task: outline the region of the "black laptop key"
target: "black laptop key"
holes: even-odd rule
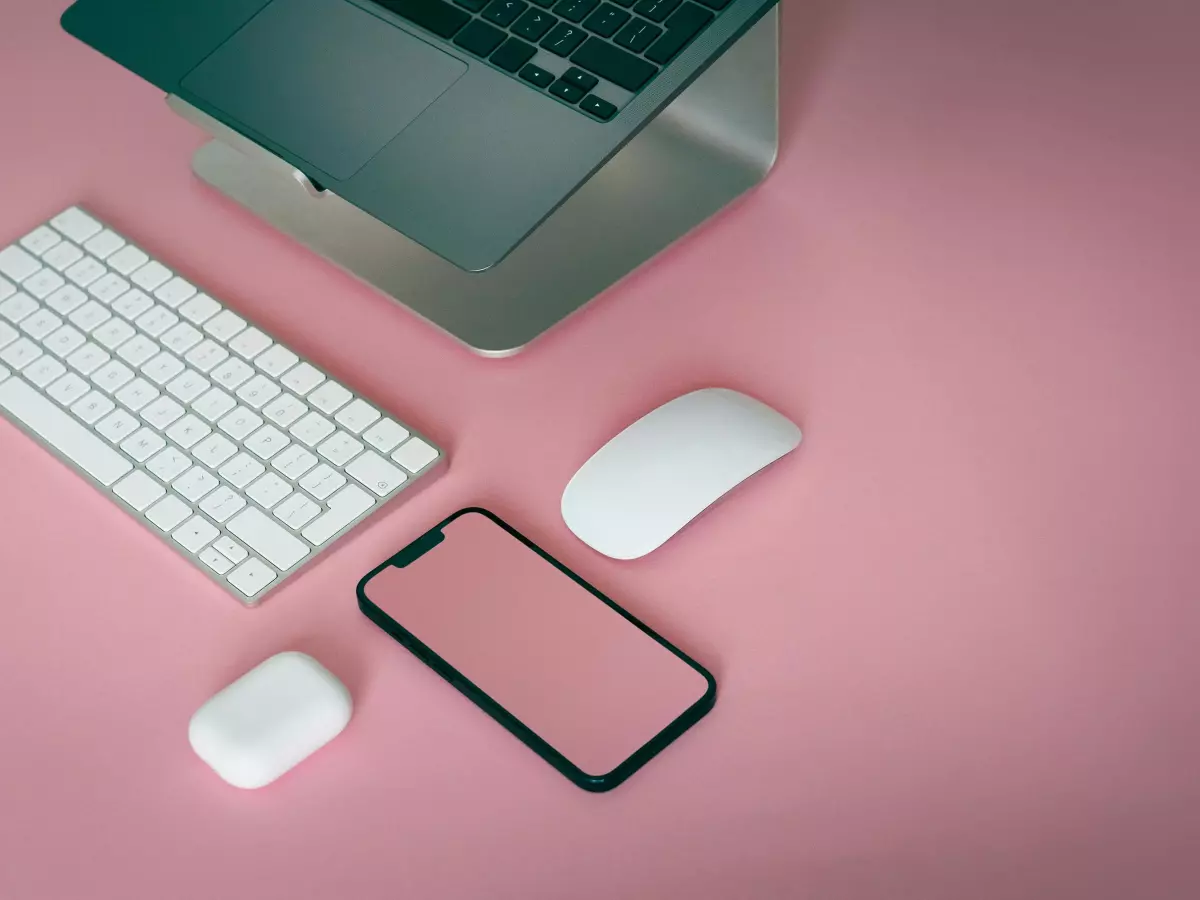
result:
[[[604,3],[582,22],[585,28],[603,37],[611,37],[631,18],[629,13],[609,3]]]
[[[541,42],[540,46],[562,57],[568,57],[583,41],[587,34],[580,27],[564,22],[559,22]]]
[[[589,95],[578,104],[581,109],[602,121],[608,121],[616,113],[617,109],[613,104],[605,100],[594,95]]]
[[[442,0],[377,0],[383,7],[442,38],[448,39],[454,36],[471,18],[469,14]]]
[[[581,22],[598,4],[600,0],[561,0],[552,8],[555,13],[568,21],[576,23]]]
[[[454,40],[455,44],[478,56],[486,57],[496,50],[506,38],[506,34],[499,29],[480,20],[476,19],[463,28]]]
[[[554,82],[555,76],[551,73],[535,65],[530,64],[525,66],[520,72],[520,77],[524,80],[537,87],[541,88],[545,88]]]
[[[655,42],[645,54],[648,59],[661,64],[668,63],[706,26],[714,19],[713,13],[693,3],[687,2],[665,21],[666,32],[659,40]]]
[[[591,37],[571,57],[571,62],[589,71],[630,91],[636,91],[649,81],[659,71],[656,67],[633,55],[598,38]]]
[[[530,41],[536,42],[540,40],[558,20],[553,16],[538,9],[531,9],[525,12],[510,30],[515,34]]]
[[[574,104],[584,97],[585,91],[569,82],[560,79],[553,84],[549,90],[550,93],[569,103]]]
[[[508,27],[528,8],[528,4],[522,0],[493,0],[482,13],[482,17],[502,27]]]
[[[704,5],[714,10],[720,11],[727,7],[732,0],[700,0]]]
[[[663,33],[663,29],[656,25],[638,18],[634,18],[613,38],[614,42],[636,53],[641,53],[657,38]]]
[[[491,55],[490,59],[493,64],[510,73],[517,73],[536,53],[536,47],[516,38],[509,38],[502,46]]]
[[[661,22],[679,6],[681,0],[639,0],[633,8],[636,13],[656,22]]]
[[[574,85],[585,92],[589,91],[596,86],[598,82],[597,78],[578,68],[570,68],[561,76],[561,80]]]
[[[489,0],[453,0],[456,4],[474,13],[478,13],[488,4]]]

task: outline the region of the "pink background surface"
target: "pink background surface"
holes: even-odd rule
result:
[[[785,145],[776,173],[756,195],[516,359],[490,362],[472,355],[215,196],[190,177],[186,159],[202,136],[168,114],[157,92],[57,31],[61,0],[1,0],[0,18],[0,237],[10,240],[69,203],[82,200],[224,299],[451,448],[451,470],[436,486],[387,514],[261,610],[243,611],[10,426],[0,422],[0,713],[0,896],[17,900],[249,898],[834,898],[838,900],[1192,897],[1200,894],[1199,606],[1200,252],[1197,6],[1192,0],[790,3],[785,10]],[[351,598],[356,577],[433,522],[469,502],[490,506],[713,669],[722,694],[711,716],[616,792],[596,798],[578,790],[454,694],[359,615]],[[661,551],[633,564],[606,561],[570,537],[556,513],[562,486],[593,449],[639,414],[687,389],[712,383],[747,390],[801,422],[805,445]],[[287,777],[257,794],[225,787],[189,752],[185,723],[205,698],[269,654],[292,647],[312,652],[350,685],[358,707],[347,733]]]

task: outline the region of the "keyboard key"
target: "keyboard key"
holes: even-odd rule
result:
[[[39,257],[55,245],[61,242],[62,238],[57,232],[47,226],[40,226],[21,239],[20,243],[25,250]]]
[[[160,353],[141,366],[141,370],[147,379],[161,387],[185,370],[185,364],[177,357],[164,351]]]
[[[380,412],[362,399],[356,399],[336,413],[335,421],[353,434],[359,434],[367,427],[380,418]]]
[[[570,83],[560,79],[553,84],[549,90],[550,93],[569,103],[573,104],[579,101],[584,95],[584,91]]]
[[[78,243],[82,243],[100,232],[103,228],[96,220],[76,207],[71,207],[52,219],[49,224],[69,238]]]
[[[20,247],[13,245],[0,250],[0,273],[15,282],[20,283],[42,269],[42,265],[40,261]]]
[[[170,532],[192,515],[192,509],[175,495],[167,495],[148,509],[145,514],[146,518],[165,532]]]
[[[95,431],[112,443],[118,443],[134,433],[139,428],[139,422],[131,413],[118,408],[96,424]]]
[[[144,462],[165,446],[165,440],[158,434],[146,428],[141,428],[121,443],[120,448],[137,462]]]
[[[117,348],[117,355],[132,366],[139,367],[157,355],[160,351],[158,344],[144,334],[138,334]]]
[[[88,293],[105,304],[110,304],[130,289],[129,283],[114,273],[110,272],[99,278],[88,286]]]
[[[666,33],[655,42],[645,54],[648,59],[663,64],[670,62],[680,51],[692,41],[697,34],[713,20],[713,13],[689,1],[678,9],[664,22]]]
[[[587,35],[581,28],[566,22],[559,22],[542,41],[540,46],[561,57],[567,57],[578,48]]]
[[[0,321],[0,348],[3,348],[18,338],[19,332],[10,325],[4,322]]]
[[[136,330],[125,320],[117,317],[113,317],[101,325],[91,331],[91,336],[94,341],[108,350],[113,351],[136,334]]]
[[[520,77],[535,86],[541,88],[545,88],[554,82],[555,76],[551,73],[534,65],[527,65],[520,71]]]
[[[95,391],[91,391],[72,406],[71,410],[75,415],[87,424],[93,424],[113,410],[116,406],[113,402],[103,395]]]
[[[344,485],[347,480],[342,474],[325,464],[321,464],[300,479],[299,484],[304,490],[319,500],[324,500]]]
[[[595,76],[589,74],[577,68],[572,67],[560,76],[560,80],[570,84],[586,92],[595,87],[598,82]]]
[[[191,409],[210,422],[215,422],[237,407],[235,399],[229,394],[218,388],[212,388],[191,403]]]
[[[184,410],[181,405],[169,397],[161,396],[140,410],[140,415],[151,426],[161,431],[166,429],[174,422],[183,416]]]
[[[454,40],[455,44],[478,56],[485,57],[492,53],[505,40],[505,33],[499,29],[480,20],[473,20],[457,34]]]
[[[200,509],[218,523],[224,523],[228,518],[241,510],[247,505],[247,501],[227,486],[220,486],[207,495],[200,504]]]
[[[136,286],[147,292],[152,292],[163,285],[173,277],[173,273],[164,266],[156,261],[151,260],[131,274],[129,278]]]
[[[247,322],[229,310],[225,310],[206,321],[203,327],[205,331],[221,342],[226,342],[246,328]]]
[[[522,0],[492,0],[482,13],[482,18],[506,28],[510,25],[528,8],[528,4]]]
[[[21,330],[35,340],[40,341],[59,328],[62,324],[62,320],[52,312],[43,308],[22,320],[20,324]]]
[[[17,325],[23,319],[37,311],[40,307],[37,302],[24,293],[18,293],[0,304],[0,316]]]
[[[235,440],[241,441],[259,428],[262,424],[262,420],[247,408],[239,406],[218,422],[218,427]]]
[[[203,334],[189,323],[185,322],[179,322],[161,335],[160,342],[169,350],[181,356],[201,342],[203,338]]]
[[[191,468],[193,464],[187,454],[176,448],[168,446],[155,455],[147,464],[147,470],[165,483],[169,483]]]
[[[20,372],[24,378],[37,387],[42,389],[66,373],[66,368],[60,361],[49,355],[44,355]]]
[[[118,360],[111,360],[91,374],[91,379],[101,390],[110,395],[114,394],[134,378],[134,372]]]
[[[327,381],[306,397],[309,404],[326,414],[331,415],[344,406],[352,397],[351,392],[336,382]]]
[[[155,289],[154,296],[168,307],[174,309],[195,295],[197,291],[195,287],[185,280],[177,276]]]
[[[15,286],[5,278],[0,277],[0,301],[6,300],[16,292]]]
[[[276,572],[256,558],[250,558],[226,576],[229,582],[247,597],[252,597],[273,581],[278,576]],[[381,2],[394,2],[394,0],[381,0]],[[431,2],[431,0],[422,0],[422,2]]]
[[[109,267],[121,275],[127,276],[144,265],[150,259],[145,253],[137,248],[127,244],[126,246],[119,250],[106,260]]]
[[[560,0],[553,8],[553,12],[570,22],[577,23],[581,21],[596,8],[599,0]]]
[[[470,15],[441,0],[376,0],[385,8],[444,39],[451,38],[471,19]]]
[[[140,290],[131,290],[115,300],[111,305],[112,310],[130,321],[135,320],[155,306],[154,301],[150,297]]]
[[[557,18],[547,13],[537,9],[528,9],[520,18],[510,30],[514,34],[529,41],[536,42],[540,40],[553,25],[557,23]]]
[[[215,382],[228,390],[234,390],[254,375],[254,369],[245,362],[236,358],[231,358],[211,371],[210,376]]]
[[[439,455],[438,451],[420,438],[414,437],[391,455],[391,459],[401,465],[409,472],[415,474],[436,460]]]
[[[381,452],[386,454],[392,450],[409,437],[409,431],[390,419],[384,418],[369,429],[363,435],[363,439],[369,444]]]
[[[478,13],[488,5],[489,0],[453,0],[456,4],[474,13]]]
[[[272,512],[274,516],[293,530],[298,530],[322,512],[321,506],[299,493],[295,493],[279,504]]]
[[[270,377],[277,378],[286,372],[299,361],[297,355],[277,344],[254,358],[254,365]]]
[[[95,344],[89,342],[85,344],[69,356],[66,361],[71,366],[84,375],[89,375],[110,360],[109,354]]]
[[[588,39],[571,57],[571,61],[580,67],[589,71],[630,91],[637,91],[657,73],[657,68],[619,48],[593,37]]]
[[[157,481],[139,470],[135,470],[113,487],[113,492],[139,513],[164,496],[166,491]]]
[[[285,428],[289,427],[302,416],[310,410],[307,405],[290,394],[285,393],[268,404],[261,410],[264,416],[278,426]]]
[[[385,496],[393,491],[408,478],[406,474],[373,451],[365,451],[358,456],[345,468],[346,472],[379,496]]]
[[[98,279],[108,271],[103,264],[89,256],[85,256],[66,269],[63,274],[70,280],[80,287],[86,287]]]
[[[221,310],[220,304],[205,294],[197,294],[178,308],[179,314],[188,321],[195,325],[201,325]]]
[[[11,378],[0,384],[0,408],[44,440],[58,452],[107,487],[132,470],[131,463],[50,401],[19,379]]]
[[[224,361],[230,356],[225,348],[211,340],[205,340],[186,354],[185,360],[201,372],[208,372],[217,365]]]
[[[79,247],[68,241],[62,241],[42,256],[42,261],[58,271],[62,272],[84,257],[84,253]]]
[[[245,359],[252,359],[272,345],[273,341],[259,329],[249,326],[228,342],[229,349]]]
[[[234,565],[225,556],[217,551],[211,545],[200,551],[197,555],[200,560],[207,566],[219,574],[224,574]]]
[[[73,285],[65,285],[46,298],[44,302],[48,307],[61,315],[67,315],[87,301],[87,295],[82,291]]]
[[[343,467],[363,450],[362,444],[344,432],[339,431],[317,446],[317,453],[339,467]]]
[[[612,37],[631,17],[629,13],[609,3],[604,3],[584,20],[583,26],[590,31],[603,37]]]
[[[681,0],[640,0],[633,7],[634,12],[654,22],[661,22],[679,6]]]
[[[281,379],[281,383],[300,397],[304,396],[325,380],[325,375],[308,363],[302,362],[288,371]]]
[[[302,532],[304,538],[314,544],[323,544],[351,523],[375,504],[374,499],[365,491],[353,484],[349,484],[329,499],[327,512],[310,523]]]
[[[237,446],[221,434],[213,433],[191,448],[192,457],[210,469],[215,469],[231,457],[237,452]]]
[[[237,389],[237,397],[254,409],[258,410],[281,393],[281,389],[278,384],[262,375],[256,375]]]
[[[193,466],[172,482],[172,488],[186,499],[192,502],[198,501],[219,485],[218,479],[211,473],[199,466]]]
[[[91,389],[90,384],[75,373],[69,372],[48,386],[46,394],[62,406],[69,406],[88,393]]]
[[[24,291],[39,300],[45,299],[49,294],[65,285],[63,277],[53,270],[48,268],[44,268],[23,282],[21,286]]]
[[[318,462],[318,458],[312,453],[297,444],[292,444],[273,458],[271,466],[292,481],[299,479],[313,468]]]
[[[223,535],[213,542],[213,548],[219,552],[233,563],[238,563],[245,559],[248,554],[245,548],[231,538],[226,535]]]
[[[220,531],[208,521],[200,516],[193,516],[172,532],[172,538],[190,552],[197,553],[219,535]]]
[[[131,411],[138,412],[146,405],[159,397],[160,393],[153,385],[141,378],[135,378],[116,393],[115,399]]]
[[[166,391],[184,403],[190,403],[205,394],[210,388],[210,384],[204,377],[194,370],[187,369],[166,385]]]
[[[139,329],[152,337],[158,337],[165,332],[179,321],[177,316],[163,305],[156,305],[137,318],[135,323]]]
[[[521,69],[537,52],[535,47],[516,38],[509,38],[490,58],[495,65],[508,72],[514,73]],[[534,13],[538,15],[545,15],[540,13]]]
[[[334,432],[335,426],[328,420],[316,413],[309,413],[293,425],[289,430],[290,434],[307,446],[313,447]]]
[[[90,300],[72,313],[69,318],[74,325],[84,332],[89,332],[108,321],[113,316],[105,306],[94,300]]]
[[[245,453],[240,453],[220,468],[219,474],[237,488],[243,488],[266,471],[265,466],[257,460]]]
[[[579,107],[586,112],[594,116],[602,121],[606,121],[610,120],[617,110],[616,106],[594,95],[589,95],[579,102]]]
[[[289,569],[310,553],[308,545],[291,534],[282,526],[254,507],[248,507],[226,523],[227,530],[246,544],[251,549],[262,555],[269,563],[281,569]]]
[[[42,348],[27,338],[23,337],[8,345],[4,350],[0,351],[0,360],[12,369],[18,371],[43,355]]]
[[[183,448],[188,449],[210,434],[212,430],[208,425],[192,414],[186,414],[166,430],[166,436]]]
[[[89,253],[99,259],[104,260],[126,245],[125,240],[114,232],[108,229],[103,230],[83,243],[84,249]]]
[[[265,425],[244,440],[244,447],[262,460],[269,460],[291,442],[282,432],[270,425]]]

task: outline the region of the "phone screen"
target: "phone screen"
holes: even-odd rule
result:
[[[381,569],[360,584],[360,592],[383,613],[584,774],[594,779],[611,773],[674,725],[679,732],[708,709],[715,695],[715,684],[703,669],[617,609],[487,512],[467,509],[439,527],[442,539],[436,543],[436,530],[412,546],[425,548],[417,558]]]

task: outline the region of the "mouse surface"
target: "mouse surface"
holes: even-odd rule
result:
[[[655,409],[622,431],[592,456],[572,478],[562,497],[563,520],[575,535],[598,552],[616,559],[636,559],[656,549],[735,486],[800,445],[802,431],[786,417],[759,401],[729,389],[707,388],[683,395]]]

